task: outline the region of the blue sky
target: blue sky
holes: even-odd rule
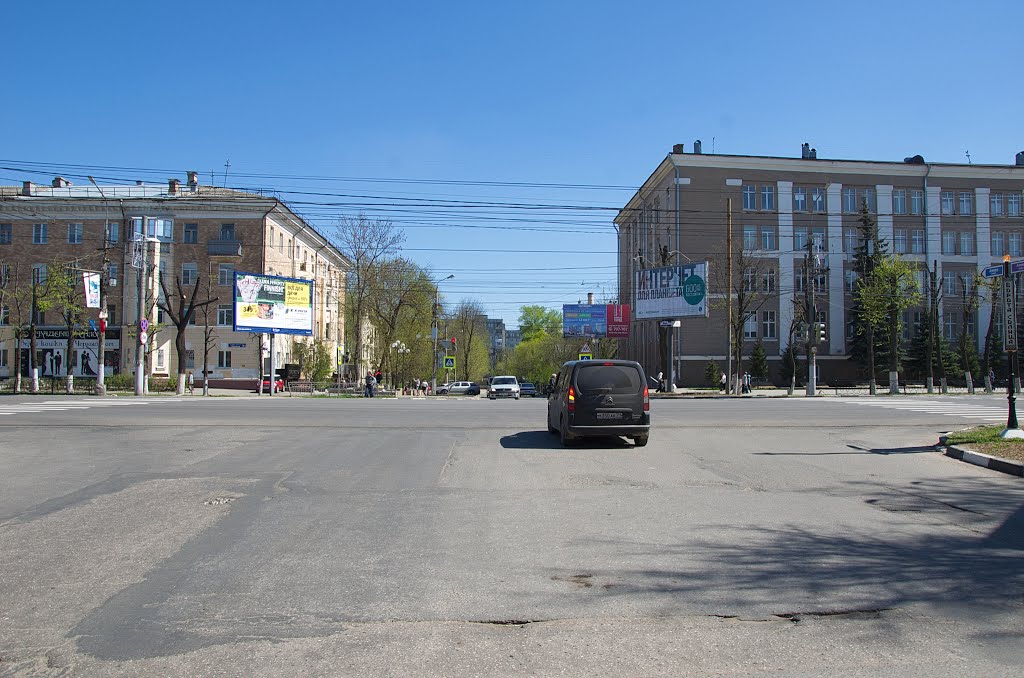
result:
[[[1024,148],[1022,85],[1024,2],[699,3],[687,2],[349,3],[86,3],[82,2],[15,3],[5,9],[5,105],[0,107],[2,129],[0,182],[44,181],[76,164],[114,180],[159,182],[193,168],[215,184],[232,186],[274,188],[328,235],[340,215],[367,214],[389,218],[408,235],[404,255],[442,276],[457,274],[441,288],[449,302],[472,298],[514,327],[520,305],[575,303],[587,293],[615,296],[613,210],[623,205],[674,144],[701,139],[708,152],[794,156],[806,140],[824,157],[898,160],[917,153],[946,162],[1008,163]],[[440,210],[428,201],[457,201]]]

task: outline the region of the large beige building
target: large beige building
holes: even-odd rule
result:
[[[210,378],[221,385],[251,386],[260,372],[261,357],[266,371],[270,364],[264,336],[232,331],[234,271],[313,280],[313,336],[297,341],[323,340],[336,355],[343,346],[343,293],[349,262],[324,236],[270,192],[242,191],[199,185],[197,173],[188,173],[186,182],[172,179],[165,185],[104,186],[95,184],[73,185],[58,176],[49,187],[26,182],[20,187],[0,187],[0,260],[8,274],[19,276],[7,289],[24,288],[32,276],[46,275],[47,267],[63,262],[75,262],[79,269],[99,271],[106,267],[108,320],[103,362],[107,373],[135,373],[135,329],[139,323],[138,266],[144,222],[147,236],[143,304],[149,324],[160,328],[151,341],[147,371],[154,376],[173,376],[178,370],[174,328],[155,305],[161,276],[173,294],[178,278],[189,292],[199,282],[201,300],[206,298],[206,282],[217,301],[209,306],[213,337],[209,354]],[[38,314],[37,361],[42,376],[66,374],[69,366],[75,375],[90,376],[97,374],[97,334],[84,326],[71,356],[64,356],[67,336],[57,308]],[[203,367],[205,317],[199,312],[186,333],[186,362],[182,371],[194,371],[198,379]],[[12,375],[14,368],[14,337],[10,307],[3,310],[0,331],[0,378]],[[292,361],[292,336],[277,335],[274,360],[276,367]],[[88,309],[84,321],[98,322],[98,309]],[[27,344],[23,340],[22,353],[27,358]]]
[[[848,359],[854,329],[848,314],[857,273],[853,268],[853,253],[859,242],[857,226],[860,206],[866,203],[890,249],[918,265],[922,289],[927,289],[926,272],[934,267],[943,287],[940,325],[943,336],[952,341],[964,323],[980,344],[987,332],[990,314],[987,302],[974,314],[963,313],[961,279],[1002,260],[1005,253],[1016,259],[1024,258],[1024,208],[1024,153],[1017,153],[1014,164],[994,165],[931,163],[918,156],[897,161],[823,160],[805,143],[799,158],[702,154],[699,141],[688,154],[683,145],[676,145],[617,216],[619,285],[622,302],[633,301],[635,271],[688,260],[710,261],[708,318],[684,318],[672,341],[673,373],[677,384],[703,384],[705,367],[711,359],[724,367],[728,351],[723,284],[714,285],[724,267],[729,206],[735,248],[742,248],[744,261],[757,264],[734,274],[751,278],[743,282],[764,291],[765,304],[743,323],[743,355],[748,357],[757,339],[764,342],[773,376],[777,373],[793,322],[794,300],[805,296],[807,280],[803,273],[808,240],[818,261],[819,273],[811,276],[819,322],[826,323],[825,340],[818,350],[819,379],[834,383],[855,380],[856,369]],[[663,368],[657,320],[634,320],[632,334],[622,352],[655,374]],[[923,315],[920,308],[905,315],[905,339]]]

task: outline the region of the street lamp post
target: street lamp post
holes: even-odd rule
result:
[[[105,378],[105,341],[106,325],[108,317],[107,300],[108,266],[107,253],[109,241],[109,218],[107,200],[102,188],[98,185],[92,176],[88,176],[89,180],[99,191],[104,204],[105,220],[103,235],[103,257],[100,275],[100,303],[98,337],[98,353],[97,357],[98,371],[95,389],[95,395],[102,396],[106,395]]]
[[[432,330],[433,346],[431,358],[432,364],[431,394],[436,393],[437,364],[438,353],[437,349],[438,327],[439,291],[439,283],[454,278],[455,274],[451,274],[436,283],[435,290],[435,302],[433,310],[433,325]]]

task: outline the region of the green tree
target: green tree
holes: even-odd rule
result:
[[[457,340],[457,372],[462,380],[482,379],[489,366],[490,362],[486,316],[480,303],[470,300],[463,300],[456,308],[448,323],[449,334]]]
[[[520,307],[519,325],[521,334],[521,341],[529,341],[543,335],[553,336],[560,335],[562,318],[560,312],[537,305]]]
[[[762,341],[758,339],[752,350],[750,361],[750,374],[753,380],[764,383],[768,380],[769,370],[766,352]]]
[[[852,360],[861,365],[867,375],[871,394],[876,394],[876,358],[885,352],[889,344],[886,334],[888,313],[884,303],[882,286],[873,282],[876,272],[888,249],[888,243],[879,237],[877,225],[870,213],[866,201],[861,206],[857,227],[860,243],[854,252],[853,269],[858,275],[851,314],[854,325],[854,337],[850,352]],[[869,307],[865,305],[869,300],[873,302]]]
[[[305,378],[314,383],[326,382],[333,370],[335,357],[332,345],[322,340],[307,341],[296,339],[293,340],[292,353],[300,366],[301,373]]]
[[[898,377],[900,354],[899,340],[902,333],[902,315],[905,310],[918,304],[920,300],[915,267],[898,255],[884,253],[873,260],[871,274],[857,280],[854,296],[860,327],[867,333],[868,341],[869,384],[871,392],[875,393],[873,338],[880,334],[888,340],[886,353],[889,363],[889,393],[898,393]]]
[[[806,361],[801,357],[801,353],[798,347],[791,342],[787,346],[782,355],[782,362],[780,370],[780,375],[784,383],[789,384],[795,387],[802,385],[807,374]]]
[[[938,343],[939,351],[935,351],[928,329],[928,321],[927,316],[922,322],[916,325],[914,334],[907,351],[906,367],[908,376],[919,379],[923,379],[943,367],[948,371],[956,371],[960,358],[947,341],[939,337]],[[943,365],[939,366],[939,353],[941,353]],[[932,369],[929,370],[928,359],[932,361]],[[928,346],[932,342],[932,347]]]
[[[722,372],[721,368],[715,360],[712,359],[706,364],[704,376],[706,385],[713,387],[720,385],[720,376]]]
[[[73,352],[74,338],[85,335],[84,329],[80,323],[84,310],[82,294],[78,289],[78,281],[81,275],[75,263],[56,263],[50,268],[49,275],[53,307],[59,309],[60,315],[68,335],[65,356],[66,378],[65,388],[67,394],[71,394],[73,390]]]

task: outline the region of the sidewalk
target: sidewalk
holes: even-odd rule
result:
[[[754,387],[752,393],[739,395],[731,394],[727,395],[716,388],[701,388],[677,387],[673,393],[650,392],[650,397],[658,399],[687,398],[729,398],[774,397],[807,397],[805,387],[801,386],[794,390],[791,396],[786,388],[770,387]],[[835,387],[818,385],[815,397],[856,397],[871,396],[867,385],[854,387]],[[921,385],[901,386],[900,395],[908,395],[963,396],[970,395],[965,387],[948,387],[947,392],[943,394],[937,386],[932,394],[928,394],[926,388]],[[888,384],[879,384],[876,390],[876,396],[889,396]],[[975,388],[975,395],[1005,395],[1005,390],[986,394],[983,388]]]

